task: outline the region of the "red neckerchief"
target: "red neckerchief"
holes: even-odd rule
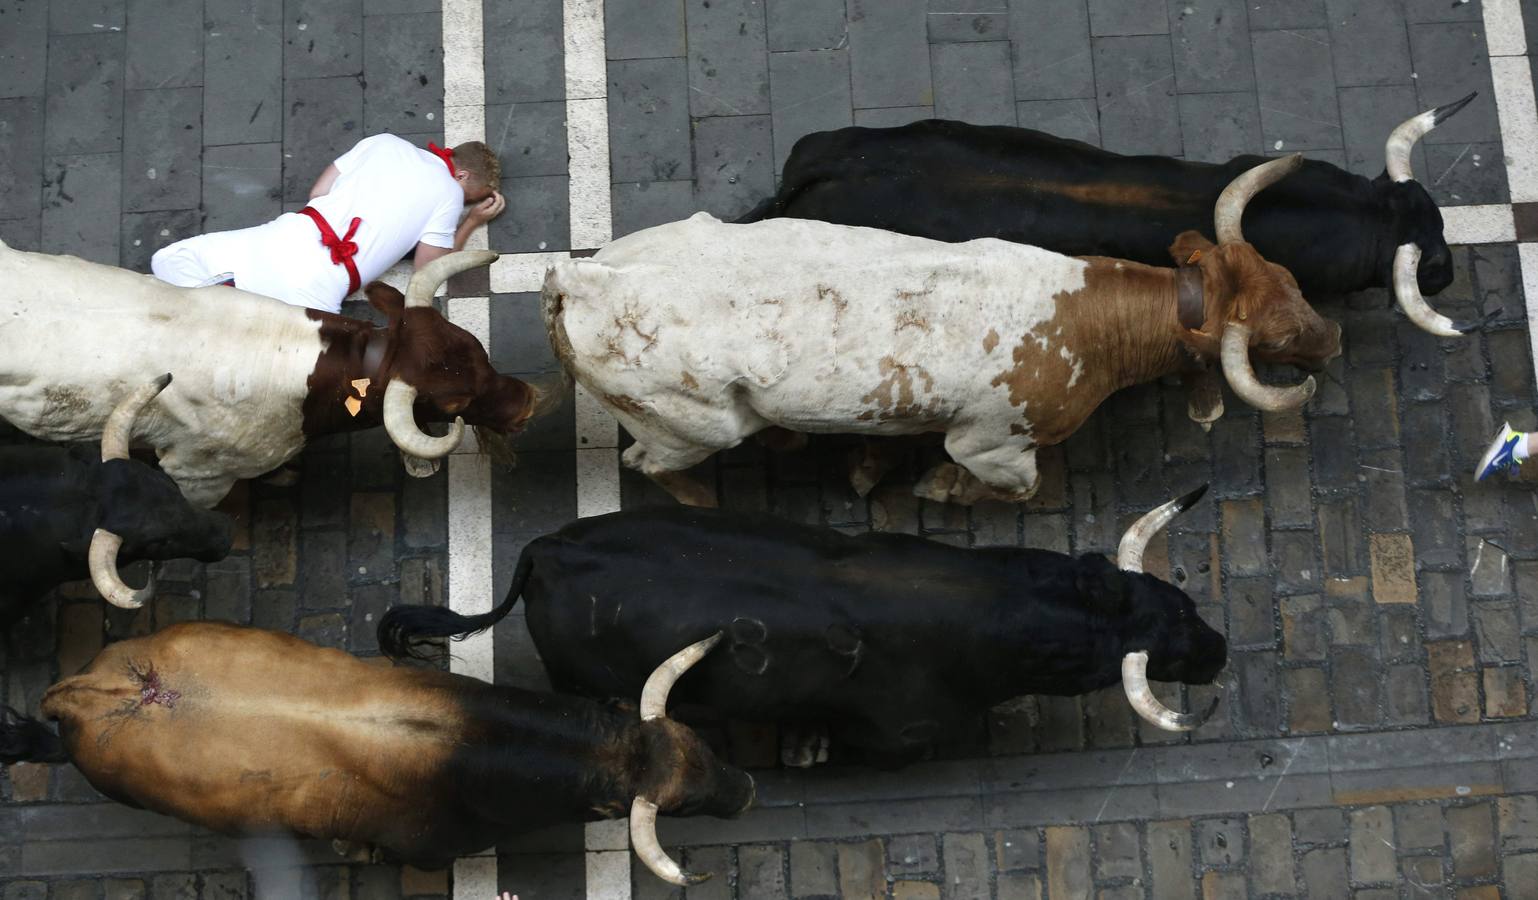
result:
[[[344,237],[339,237],[321,214],[312,207],[306,206],[298,213],[308,216],[316,225],[320,233],[322,246],[329,248],[333,264],[345,266],[349,279],[348,295],[356,292],[360,285],[360,276],[353,258],[359,250],[358,245],[352,240],[362,222],[360,218],[354,217]]]
[[[457,176],[457,170],[453,160],[454,152],[452,148],[443,148],[430,141],[427,148],[429,152],[439,157],[447,166],[451,176]]]

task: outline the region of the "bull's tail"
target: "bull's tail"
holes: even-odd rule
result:
[[[532,541],[520,555],[512,583],[504,600],[499,606],[483,614],[467,616],[441,606],[421,605],[398,606],[388,610],[380,620],[376,633],[378,645],[384,654],[393,659],[413,658],[425,660],[435,660],[446,652],[436,639],[447,637],[459,640],[488,629],[512,612],[533,569]]]
[[[745,224],[757,222],[770,218],[774,218],[777,214],[778,193],[765,199],[752,209],[733,221],[736,224]]]
[[[53,763],[67,763],[69,759],[60,736],[42,722],[23,715],[8,706],[0,706],[0,764],[7,765],[20,762]]]

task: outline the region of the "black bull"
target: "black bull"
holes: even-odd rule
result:
[[[96,449],[30,445],[0,449],[0,628],[10,624],[41,596],[59,583],[88,576],[87,553],[98,527],[123,537],[118,563],[188,557],[209,563],[223,558],[231,550],[232,524],[227,516],[189,505],[168,475],[132,459],[101,460]]]
[[[987,236],[1034,245],[1069,255],[1106,256],[1169,267],[1169,247],[1175,236],[1190,229],[1212,237],[1212,210],[1220,192],[1239,174],[1266,160],[1249,154],[1218,165],[1153,156],[1126,156],[1030,129],[929,120],[892,128],[852,127],[810,134],[797,141],[785,165],[779,192],[737,221],[791,217],[878,228],[955,243]],[[1307,160],[1300,170],[1256,197],[1247,207],[1241,224],[1245,237],[1267,260],[1289,269],[1306,295],[1337,294],[1390,285],[1396,247],[1410,242],[1419,246],[1418,284],[1423,294],[1435,294],[1450,284],[1454,272],[1439,210],[1425,189],[1413,180],[1395,181],[1386,174],[1370,180],[1321,161]],[[1441,109],[1438,122],[1457,109]]]
[[[873,763],[902,764],[963,729],[987,708],[1022,694],[1076,695],[1123,682],[1136,710],[1162,727],[1185,731],[1203,720],[1138,701],[1148,679],[1209,683],[1226,663],[1226,640],[1201,620],[1187,594],[1141,571],[1141,547],[1129,558],[1125,539],[1119,568],[1097,554],[1078,556],[1020,548],[962,549],[904,534],[872,533],[859,536],[763,517],[676,506],[582,519],[526,545],[504,604],[474,619],[433,607],[397,607],[379,624],[380,645],[392,656],[412,652],[418,640],[490,627],[524,597],[529,628],[556,689],[605,698],[635,698],[649,672],[677,646],[722,631],[721,648],[677,685],[680,704],[707,707],[714,716],[752,721],[826,725],[837,743],[864,749]],[[1197,491],[1144,517],[1165,513],[1153,531],[1201,495]],[[1125,659],[1146,652],[1146,674],[1125,675]]]

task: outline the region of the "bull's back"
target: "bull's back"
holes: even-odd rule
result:
[[[945,649],[971,642],[966,636],[992,619],[1002,604],[1019,602],[1007,560],[901,535],[876,534],[855,538],[772,519],[717,515],[683,507],[590,518],[530,545],[533,572],[523,592],[530,630],[556,686],[600,697],[637,697],[649,672],[675,651],[719,630],[724,642],[678,684],[677,701],[705,706],[749,720],[868,714],[901,685],[924,691],[926,683],[952,679],[974,661]],[[922,645],[934,652],[914,653]]]
[[[930,120],[884,130],[856,127],[809,135],[799,140],[787,162],[780,191],[761,213],[881,228],[954,243],[988,236],[1033,245],[1074,256],[1104,256],[1160,266],[1172,265],[1167,250],[1177,234],[1191,229],[1212,237],[1214,204],[1224,187],[1242,172],[1267,160],[1261,156],[1241,156],[1220,164],[1118,154],[1030,129]],[[1246,237],[1266,258],[1289,269],[1306,292],[1354,290],[1382,283],[1382,274],[1342,249],[1382,229],[1363,179],[1319,160],[1307,160],[1302,170],[1258,195],[1248,206],[1243,222]]]
[[[45,695],[43,714],[58,720],[72,761],[99,790],[111,797],[230,834],[282,832],[383,844],[408,853],[431,848],[431,828],[448,785],[444,766],[465,727],[443,675],[370,666],[340,651],[319,648],[291,636],[215,623],[187,623],[109,646],[81,674],[61,681]]]
[[[136,421],[136,439],[162,450],[175,447],[181,455],[221,459],[242,478],[268,471],[302,445],[300,402],[320,351],[319,322],[279,301],[223,287],[189,289],[172,286],[146,275],[69,257],[0,249],[0,348],[0,416],[38,438],[55,441],[95,441],[109,413],[126,393],[169,371],[175,381]]]
[[[930,120],[889,129],[851,128],[802,138],[788,160],[775,214],[881,228],[953,243],[986,236],[1044,247],[1063,254],[1106,256],[1168,266],[1167,249],[1175,234],[1190,228],[1210,233],[1213,204],[1228,179],[1223,167],[1147,156],[1123,156],[1082,143],[1027,129]]]
[[[940,427],[970,405],[1004,401],[1008,393],[990,382],[1026,334],[1052,326],[1060,298],[1083,288],[1087,263],[1047,251],[993,240],[954,245],[872,229],[790,219],[743,225],[721,223],[704,213],[622,238],[590,258],[557,265],[546,278],[547,319],[558,354],[584,385],[628,412],[642,411],[648,403],[679,424],[698,420],[691,410],[741,397],[766,420],[800,430],[922,431]],[[1037,335],[1042,357],[1055,355],[1044,333]],[[1034,339],[1020,350],[1028,356],[1037,353]]]

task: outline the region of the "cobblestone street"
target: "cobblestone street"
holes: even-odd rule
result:
[[[1443,209],[1457,277],[1432,303],[1454,320],[1497,315],[1485,332],[1439,340],[1410,324],[1384,289],[1309,301],[1343,328],[1343,349],[1300,414],[1261,414],[1232,395],[1210,433],[1193,424],[1174,380],[1118,392],[1066,443],[1040,451],[1041,491],[1027,504],[938,505],[911,496],[913,482],[942,451],[921,446],[866,499],[846,482],[853,438],[813,437],[807,449],[777,454],[750,440],[694,469],[732,510],[760,510],[849,532],[902,531],[961,546],[1007,545],[1108,554],[1138,514],[1206,482],[1212,490],[1149,547],[1147,570],[1183,588],[1229,643],[1229,664],[1215,687],[1154,686],[1165,703],[1194,711],[1219,695],[1218,716],[1190,737],[1158,731],[1136,717],[1119,687],[1080,698],[1025,697],[996,708],[935,758],[894,773],[841,764],[805,771],[778,767],[778,734],[754,722],[700,730],[759,781],[758,807],[739,819],[663,819],[662,844],[710,882],[671,889],[627,853],[623,828],[573,826],[532,833],[446,872],[346,863],[322,842],[234,841],[104,799],[69,765],[0,767],[0,900],[118,900],[267,897],[484,899],[494,885],[528,900],[579,898],[998,900],[1230,898],[1538,900],[1538,469],[1474,484],[1472,470],[1495,428],[1538,429],[1529,307],[1538,300],[1538,134],[1527,48],[1538,46],[1538,0],[213,0],[0,0],[0,239],[14,248],[72,255],[145,272],[154,250],[194,233],[251,226],[300,207],[323,167],[365,135],[393,131],[420,145],[484,138],[501,157],[508,210],[485,231],[501,262],[453,279],[440,307],[486,342],[497,370],[560,388],[536,293],[547,263],[700,210],[735,218],[769,195],[795,140],[811,131],[939,118],[1036,128],[1117,151],[1223,162],[1240,153],[1303,153],[1372,178],[1382,172],[1384,138],[1403,119],[1477,90],[1474,102],[1415,146],[1414,173]],[[458,452],[433,478],[409,478],[382,428],[310,444],[295,487],[243,481],[220,508],[239,517],[235,552],[220,564],[162,563],[158,598],[136,614],[104,605],[88,581],[63,587],[0,642],[0,702],[34,715],[47,686],[81,668],[108,642],[207,617],[272,628],[378,660],[373,627],[392,604],[427,602],[481,610],[504,596],[523,544],[580,516],[675,501],[616,460],[627,439],[595,404],[568,389],[560,405],[514,441],[516,466]],[[511,685],[548,687],[519,608],[459,664]],[[348,302],[344,314],[381,321],[365,302]],[[0,421],[0,444],[29,441]]]

